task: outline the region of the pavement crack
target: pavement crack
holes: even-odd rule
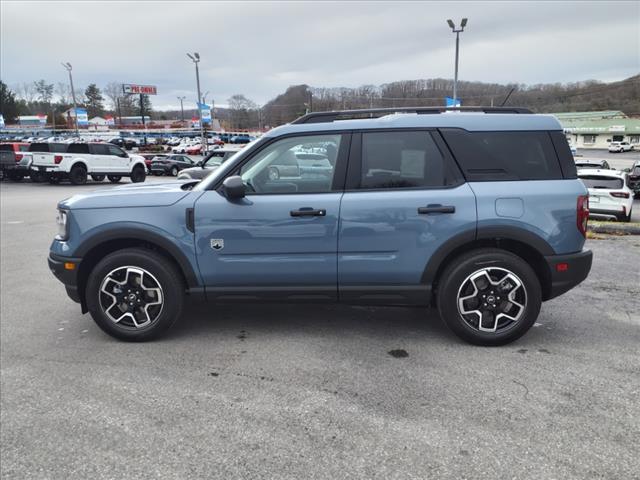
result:
[[[529,393],[529,389],[528,388],[525,384],[520,382],[516,380],[512,380],[512,382],[524,388],[525,390],[523,397],[526,400],[528,400]]]

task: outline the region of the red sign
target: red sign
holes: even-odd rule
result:
[[[153,95],[157,95],[157,87],[152,85],[123,84],[122,86],[124,94],[136,94]]]

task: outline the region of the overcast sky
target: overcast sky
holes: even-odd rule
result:
[[[43,78],[52,84],[68,80],[60,61],[72,63],[76,89],[94,83],[101,87],[111,81],[157,85],[159,95],[151,100],[157,109],[180,106],[176,97],[186,95],[189,102],[195,102],[195,71],[185,52],[200,52],[202,93],[208,91],[217,104],[225,104],[230,95],[241,92],[261,105],[294,84],[330,87],[380,84],[397,80],[453,76],[455,38],[445,20],[469,17],[467,28],[461,36],[460,80],[508,83],[570,82],[591,79],[614,81],[640,73],[640,2],[589,1],[487,2],[230,2],[56,2],[1,1],[1,79],[10,86]]]

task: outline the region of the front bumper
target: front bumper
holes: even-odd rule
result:
[[[550,273],[550,286],[543,299],[548,300],[556,297],[565,293],[579,284],[588,276],[591,268],[593,255],[590,250],[583,250],[580,252],[564,255],[556,255],[544,257]]]
[[[75,302],[82,303],[78,287],[78,276],[81,260],[80,258],[64,257],[51,253],[49,254],[48,261],[49,268],[55,277],[64,284],[68,296]],[[73,269],[66,268],[65,266],[71,264],[75,265]]]

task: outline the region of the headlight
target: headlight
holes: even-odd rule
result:
[[[56,221],[58,232],[55,238],[62,241],[66,240],[68,237],[68,220],[67,222],[68,217],[67,212],[61,209],[57,210]]]

